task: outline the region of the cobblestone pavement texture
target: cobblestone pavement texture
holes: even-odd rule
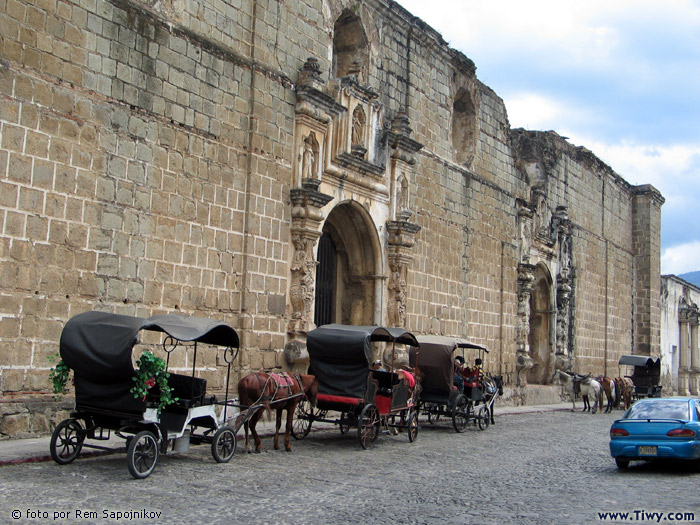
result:
[[[561,411],[502,416],[484,432],[472,427],[459,435],[448,425],[436,429],[424,420],[416,442],[410,444],[406,434],[380,436],[371,450],[362,450],[353,429],[343,437],[336,427],[313,432],[304,440],[292,442],[293,453],[272,450],[272,438],[263,439],[263,454],[246,454],[242,442],[230,463],[218,464],[212,458],[209,445],[192,446],[187,454],[162,456],[153,474],[146,480],[134,480],[127,471],[125,453],[79,459],[64,467],[48,461],[0,466],[0,523],[80,522],[85,523],[228,523],[313,524],[376,523],[380,524],[603,523],[598,512],[694,512],[700,522],[700,507],[697,496],[700,473],[695,465],[651,465],[634,462],[628,471],[618,471],[608,452],[608,432],[611,422],[623,412],[594,415]],[[117,517],[117,512],[138,514]],[[144,510],[152,517],[140,519]]]

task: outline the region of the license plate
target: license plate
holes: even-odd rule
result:
[[[639,446],[638,448],[638,452],[640,456],[656,456],[657,454],[657,447],[655,446]]]

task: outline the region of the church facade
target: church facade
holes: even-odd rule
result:
[[[614,376],[619,355],[660,353],[660,215],[664,199],[652,185],[633,186],[584,147],[576,147],[556,133],[510,128],[504,101],[478,78],[474,62],[448,46],[439,34],[392,0],[310,0],[299,3],[254,0],[37,2],[2,3],[0,42],[0,269],[0,386],[3,397],[0,432],[10,435],[46,431],[51,416],[38,400],[47,399],[49,358],[57,352],[61,327],[73,314],[94,309],[144,316],[172,311],[227,320],[241,334],[242,350],[235,366],[238,375],[263,368],[306,368],[305,336],[312,327],[330,322],[402,326],[416,333],[462,336],[489,347],[486,369],[504,376],[513,396],[524,402],[528,391],[547,384],[556,368]],[[204,374],[212,387],[222,386],[223,372],[214,359],[204,359]]]

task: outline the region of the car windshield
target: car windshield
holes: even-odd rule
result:
[[[676,419],[689,420],[689,404],[687,400],[656,399],[654,400],[645,400],[636,402],[630,409],[626,419]]]

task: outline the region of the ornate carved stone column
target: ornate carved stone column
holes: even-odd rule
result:
[[[535,266],[528,264],[522,263],[518,265],[518,304],[517,313],[518,317],[516,329],[516,358],[517,386],[526,386],[527,382],[527,373],[533,367],[534,362],[530,354],[529,341],[530,319],[530,303]]]
[[[679,395],[684,396],[690,395],[689,383],[690,365],[689,326],[689,320],[690,308],[684,307],[679,311],[680,347],[679,372]]]
[[[571,317],[570,306],[570,297],[572,292],[571,267],[571,226],[566,209],[562,207],[558,207],[555,213],[554,221],[557,232],[557,238],[559,246],[559,273],[557,277],[557,306],[556,329],[556,343],[554,369],[565,370],[570,370],[572,366],[569,349],[569,325]]]
[[[413,258],[412,253],[412,248],[415,243],[415,236],[420,231],[421,227],[406,220],[387,221],[387,228],[389,236],[388,243],[388,260],[390,271],[390,276],[388,284],[387,317],[388,326],[406,327],[406,305],[407,269],[410,262]]]
[[[291,313],[287,329],[290,339],[285,348],[285,354],[288,362],[292,363],[305,360],[308,356],[305,349],[305,337],[313,324],[312,307],[315,295],[315,269],[317,263],[313,254],[314,246],[321,234],[321,228],[324,216],[320,209],[333,198],[318,191],[320,181],[313,179],[305,179],[302,183],[302,187],[290,190],[292,205],[292,218],[291,233],[294,251],[291,267],[291,276],[290,295]]]
[[[690,312],[689,318],[690,332],[690,365],[689,388],[692,395],[697,396],[700,392],[700,349],[698,346],[698,327],[700,315],[700,311],[696,308],[693,308]]]

